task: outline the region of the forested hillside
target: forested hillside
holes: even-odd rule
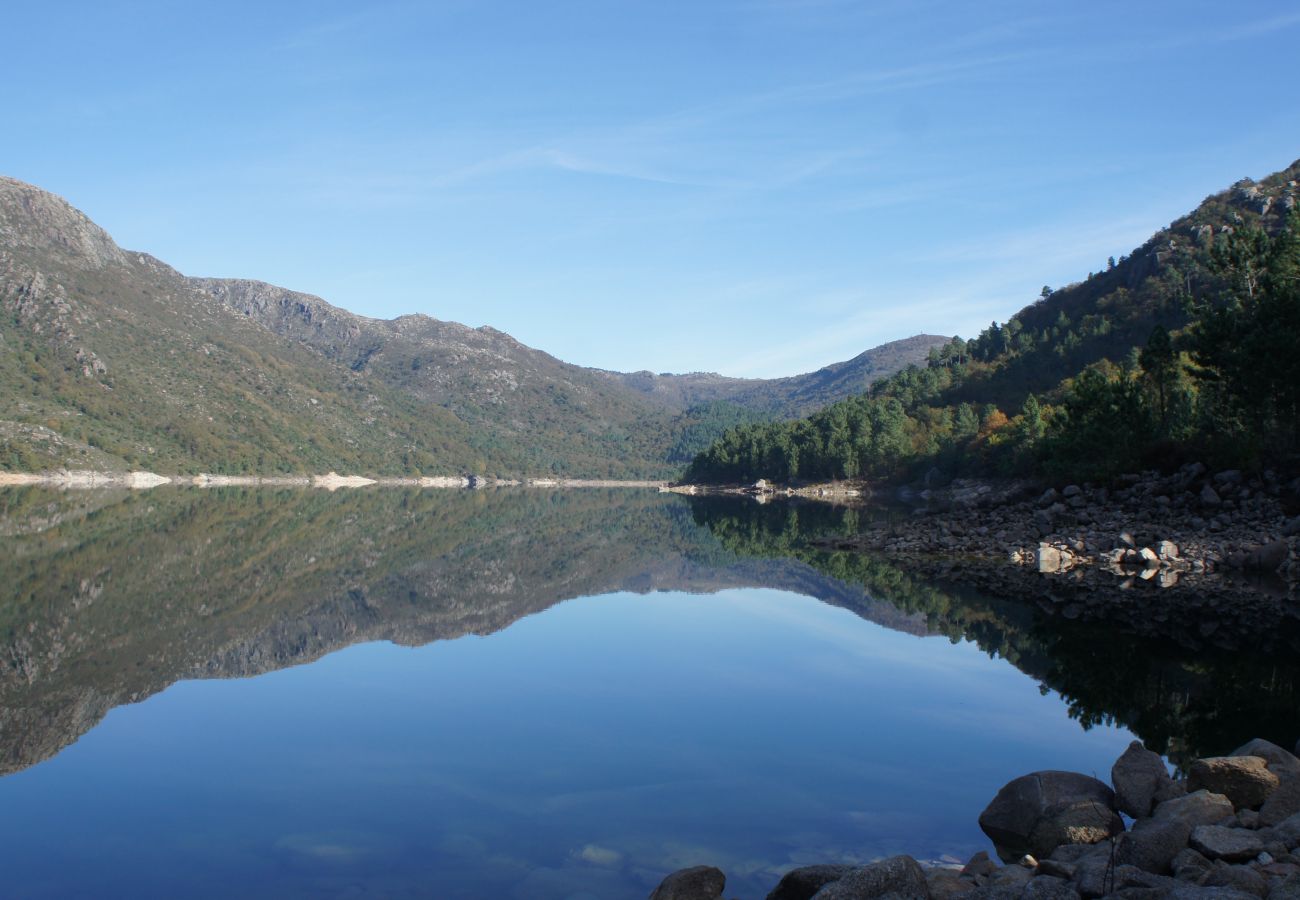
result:
[[[787,379],[750,380],[708,375],[627,375],[575,366],[520,343],[503,332],[412,315],[389,321],[358,316],[313,296],[250,280],[188,278],[148,254],[122,251],[105,231],[61,198],[13,179],[0,178],[0,470],[145,468],[166,473],[257,473],[348,471],[376,474],[480,474],[636,478],[669,476],[729,426],[774,414],[789,414],[863,390],[875,379],[921,359],[937,339],[922,336],[886,345],[820,371]]]
[[[862,393],[795,422],[744,425],[733,429],[692,461],[685,478],[704,482],[746,481],[761,477],[781,479],[897,478],[937,467],[944,475],[1035,473],[1051,477],[1101,478],[1143,465],[1165,465],[1201,455],[1226,466],[1291,465],[1300,446],[1300,215],[1296,214],[1300,162],[1258,183],[1246,179],[1210,198],[1126,257],[1110,261],[1083,281],[1057,290],[1045,286],[1037,301],[968,341],[958,338],[931,352],[926,366],[911,367]]]

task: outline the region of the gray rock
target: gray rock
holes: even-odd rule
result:
[[[1300,813],[1290,817],[1273,827],[1272,831],[1275,838],[1283,843],[1290,849],[1296,849],[1300,844]]]
[[[926,870],[927,887],[931,900],[953,900],[971,895],[976,889],[974,881],[961,877],[958,871],[951,869],[938,868]]]
[[[814,895],[815,900],[866,900],[891,896],[924,900],[929,897],[928,885],[924,873],[918,863],[910,856],[900,855],[862,867],[855,868],[838,880],[827,884]]]
[[[1252,756],[1264,759],[1269,770],[1280,776],[1289,772],[1300,773],[1300,759],[1283,748],[1266,740],[1256,738],[1228,754],[1233,757],[1245,757]]]
[[[1184,880],[1198,881],[1212,866],[1211,861],[1197,851],[1190,848],[1185,848],[1177,853],[1171,862],[1170,868],[1177,879]]]
[[[1049,857],[1059,845],[1073,843],[1095,843],[1123,830],[1123,823],[1113,811],[1114,795],[1110,788],[1096,779],[1077,773],[1057,771],[1041,771],[1017,778],[1005,785],[979,817],[980,827],[993,842],[1000,857],[1010,863],[1028,852],[1039,859]]]
[[[1252,859],[1262,851],[1264,845],[1256,833],[1241,828],[1230,828],[1217,825],[1199,825],[1192,830],[1189,841],[1191,847],[1211,859],[1221,859],[1231,862],[1246,861]]]
[[[1053,859],[1041,860],[1038,869],[1039,877],[1046,876],[1053,876],[1072,881],[1077,871],[1077,865],[1073,863],[1060,861]]]
[[[1287,773],[1281,776],[1278,788],[1271,793],[1260,809],[1259,814],[1260,823],[1265,826],[1277,825],[1300,812],[1300,774]]]
[[[1135,823],[1132,830],[1119,836],[1116,847],[1116,861],[1121,864],[1127,864],[1155,874],[1165,874],[1172,871],[1172,861],[1187,845],[1192,829],[1187,823],[1174,820],[1143,819]]]
[[[1217,506],[1221,504],[1221,499],[1218,493],[1207,483],[1203,488],[1200,494],[1201,503],[1207,506]]]
[[[1293,874],[1273,885],[1268,896],[1268,900],[1300,900],[1300,874]]]
[[[1204,790],[1199,790],[1182,797],[1172,799],[1158,804],[1153,813],[1154,818],[1164,820],[1172,819],[1185,822],[1192,827],[1205,824],[1214,824],[1234,815],[1234,808],[1231,802],[1223,795]]]
[[[1021,895],[1021,900],[1080,900],[1080,894],[1067,880],[1049,875],[1041,875],[1032,879],[1025,887]]]
[[[1231,888],[1258,897],[1266,897],[1269,888],[1268,880],[1247,866],[1235,866],[1222,863],[1214,866],[1200,883],[1202,886]]]
[[[709,866],[698,866],[680,870],[668,875],[650,895],[648,900],[716,900],[721,897],[725,884],[725,876],[719,869]]]
[[[814,865],[794,869],[786,873],[771,892],[767,896],[767,900],[810,900],[824,885],[839,880],[855,867],[848,865]]]
[[[1050,859],[1055,861],[1072,864],[1077,863],[1086,857],[1098,853],[1101,848],[1093,844],[1075,844],[1059,846],[1051,855]]]
[[[1265,759],[1253,756],[1230,756],[1194,760],[1188,775],[1188,789],[1194,791],[1202,788],[1225,795],[1236,808],[1256,809],[1264,803],[1268,795],[1279,786],[1279,777],[1269,770]]]
[[[993,862],[986,851],[979,851],[970,859],[961,871],[961,875],[973,878],[983,876],[988,876],[997,871],[1000,867],[997,863]]]
[[[1139,741],[1134,741],[1116,761],[1111,770],[1111,780],[1114,785],[1116,808],[1134,818],[1143,818],[1151,814],[1158,792],[1172,785],[1172,780],[1161,757],[1157,754],[1148,750]]]

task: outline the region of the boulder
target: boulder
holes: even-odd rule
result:
[[[1202,788],[1225,795],[1236,808],[1255,809],[1262,805],[1270,793],[1278,787],[1280,778],[1269,770],[1265,759],[1253,756],[1229,756],[1195,760],[1191,766],[1188,777],[1188,787],[1192,792]]]
[[[1048,875],[1044,875],[1032,879],[1025,887],[1021,895],[1021,900],[1081,900],[1080,895],[1076,889],[1065,879]]]
[[[993,842],[1000,857],[1006,862],[1013,862],[1027,852],[1040,859],[1051,856],[1058,845],[1074,843],[1095,843],[1123,830],[1122,822],[1113,811],[1114,793],[1102,782],[1083,774],[1060,771],[1040,771],[1014,779],[1003,787],[979,817],[980,827]]]
[[[1162,794],[1169,794],[1172,790],[1173,782],[1161,757],[1157,754],[1148,750],[1139,741],[1134,741],[1116,761],[1111,770],[1111,779],[1115,792],[1115,804],[1119,810],[1136,819],[1147,817]]]
[[[725,884],[725,876],[719,869],[709,866],[698,866],[680,870],[668,875],[650,895],[648,900],[716,900],[721,897]]]
[[[1159,803],[1152,814],[1155,819],[1182,821],[1193,827],[1204,824],[1214,824],[1232,816],[1234,812],[1234,807],[1227,797],[1205,790],[1200,790],[1186,795]]]
[[[1200,825],[1192,829],[1189,842],[1191,848],[1212,860],[1221,859],[1230,862],[1242,862],[1255,858],[1263,849],[1263,843],[1255,832],[1244,829],[1212,825]]]
[[[972,894],[976,889],[975,883],[971,880],[962,877],[958,871],[951,869],[938,868],[926,870],[927,887],[929,894],[930,900],[954,900]]]
[[[918,863],[910,856],[900,855],[865,866],[852,869],[841,878],[824,886],[813,896],[818,900],[866,900],[894,895],[901,898],[915,898],[919,900],[927,900],[929,894],[925,875]]]
[[[979,851],[970,859],[959,874],[973,879],[982,876],[988,876],[997,871],[1000,867],[990,859],[986,851]]]
[[[1300,774],[1300,759],[1280,746],[1265,740],[1257,738],[1233,751],[1228,755],[1234,757],[1258,757],[1264,759],[1269,770],[1280,776],[1289,772]]]
[[[1285,844],[1289,849],[1294,850],[1300,846],[1300,813],[1290,817],[1272,828],[1273,836],[1279,841]]]
[[[786,873],[771,892],[767,896],[766,900],[809,900],[825,885],[840,879],[855,867],[848,865],[814,865],[794,869]]]
[[[1119,836],[1116,847],[1116,863],[1136,866],[1145,871],[1157,874],[1167,874],[1171,872],[1173,859],[1187,847],[1192,828],[1188,823],[1175,820],[1143,819],[1135,823],[1132,830]]]
[[[1268,895],[1269,884],[1266,878],[1248,867],[1230,865],[1219,861],[1199,883],[1203,886],[1231,888],[1261,898]]]
[[[1271,793],[1259,810],[1259,820],[1261,825],[1272,826],[1279,824],[1300,812],[1300,774],[1286,773],[1280,779],[1279,787]]]
[[[1170,868],[1176,878],[1183,880],[1198,881],[1212,866],[1212,862],[1194,849],[1186,848],[1177,853],[1171,862]]]

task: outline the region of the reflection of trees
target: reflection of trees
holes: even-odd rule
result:
[[[886,600],[905,612],[923,615],[928,629],[956,640],[971,640],[991,656],[1001,657],[1065,698],[1072,716],[1085,728],[1104,723],[1119,723],[1177,762],[1228,751],[1256,735],[1289,746],[1300,730],[1300,630],[1294,616],[1279,615],[1257,634],[1241,633],[1236,638],[1250,650],[1225,649],[1202,643],[1193,647],[1159,636],[1160,625],[1145,620],[1143,629],[1132,628],[1134,604],[1189,603],[1188,596],[1172,592],[1132,592],[1124,597],[1126,618],[1107,617],[1094,602],[1086,619],[1071,619],[1054,611],[1059,606],[1044,598],[1045,591],[1063,589],[1031,576],[1008,582],[1002,590],[977,590],[958,568],[932,578],[874,555],[810,548],[807,538],[844,532],[840,512],[774,503],[761,507],[740,502],[693,502],[696,521],[709,528],[726,548],[739,555],[794,558],[842,582],[863,586],[869,595]],[[1232,622],[1237,629],[1247,628],[1249,619]],[[1208,615],[1209,603],[1196,611],[1198,616]]]

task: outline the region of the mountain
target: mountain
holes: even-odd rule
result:
[[[1042,475],[1060,481],[1102,480],[1143,468],[1172,468],[1195,461],[1227,469],[1272,468],[1300,474],[1300,268],[1300,165],[1299,161],[1259,181],[1245,179],[1212,196],[1119,261],[1113,259],[1081,281],[1056,290],[1045,286],[1039,299],[969,341],[955,339],[932,351],[924,367],[908,368],[874,383],[867,392],[831,404],[796,422],[740,423],[694,457],[686,477],[700,481],[874,477],[888,479],[937,470],[936,475]]]
[[[147,254],[121,250],[104,231],[60,198],[13,179],[0,178],[0,391],[7,401],[0,413],[0,468],[140,467],[169,472],[365,471],[626,477],[672,474],[671,453],[685,434],[713,434],[737,415],[793,415],[865,387],[872,380],[920,359],[941,339],[921,336],[890,344],[816,373],[784,379],[748,380],[711,375],[631,375],[573,366],[488,327],[474,329],[416,314],[387,321],[355,315],[317,297],[250,280],[189,278]]]

